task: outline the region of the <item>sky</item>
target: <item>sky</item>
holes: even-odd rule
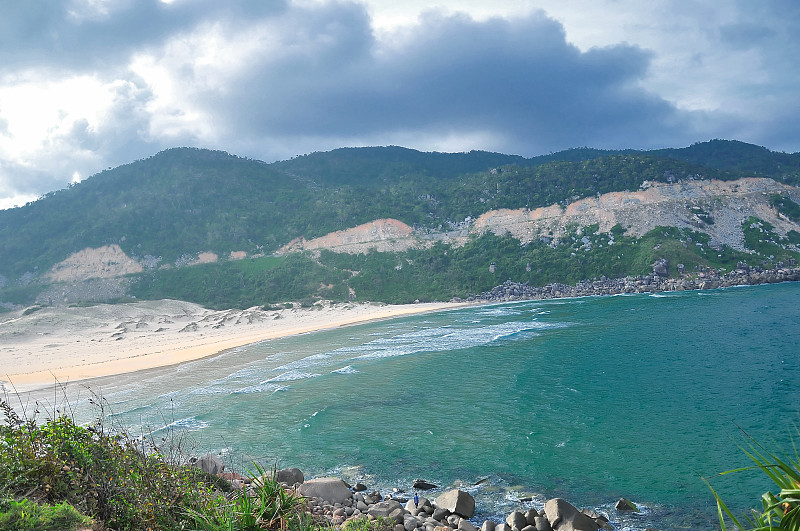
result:
[[[735,139],[790,153],[800,152],[800,2],[793,0],[302,0],[0,0],[0,209],[20,205],[103,170],[153,155],[164,149],[181,146],[217,149],[269,162],[346,146],[398,145],[425,151],[488,150],[530,157],[574,147],[647,149],[684,146],[714,138]]]

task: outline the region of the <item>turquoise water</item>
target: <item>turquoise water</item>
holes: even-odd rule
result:
[[[784,444],[800,418],[800,283],[709,291],[524,302],[473,307],[368,324],[251,345],[206,360],[92,383],[122,424],[188,430],[200,450],[222,451],[235,468],[253,458],[267,465],[298,466],[309,476],[334,473],[384,489],[409,487],[414,478],[423,478],[443,486],[462,485],[476,496],[480,518],[495,517],[517,507],[516,497],[532,494],[534,507],[553,495],[609,512],[617,529],[713,529],[713,499],[700,477],[749,464],[737,447],[743,440],[739,426],[761,441]],[[725,498],[742,508],[754,503],[769,485],[756,474],[713,480]],[[621,516],[609,508],[622,495],[643,506],[643,516]]]

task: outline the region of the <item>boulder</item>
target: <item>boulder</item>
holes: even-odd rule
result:
[[[528,525],[527,519],[523,513],[519,511],[514,511],[510,513],[506,519],[506,523],[515,531],[519,531]]]
[[[435,508],[432,514],[433,519],[440,522],[447,518],[451,513],[448,509],[444,508]]]
[[[481,531],[495,531],[496,527],[496,523],[492,521],[489,520],[485,520],[481,527]]]
[[[535,526],[538,531],[552,531],[552,527],[548,519],[545,516],[535,517]]]
[[[525,518],[527,522],[528,525],[535,525],[535,518],[540,516],[540,514],[533,508],[532,508],[525,512]]]
[[[469,520],[465,519],[461,519],[458,525],[457,529],[461,531],[478,531],[478,530]]]
[[[330,477],[323,477],[306,481],[299,486],[297,491],[300,495],[308,498],[317,497],[333,504],[338,503],[342,503],[351,498],[352,496],[350,489],[344,481],[338,478]]]
[[[428,490],[432,489],[437,488],[437,485],[431,483],[420,479],[416,479],[413,484],[413,488],[423,490]]]
[[[638,511],[637,506],[632,502],[624,498],[620,498],[615,505],[615,509],[622,511]]]
[[[403,509],[402,504],[394,500],[386,500],[374,504],[369,507],[367,514],[377,517],[382,517],[387,518],[397,509]]]
[[[457,489],[453,489],[438,496],[434,501],[434,505],[439,508],[446,509],[453,513],[466,518],[470,518],[474,516],[475,508],[475,499],[468,493]]]
[[[298,483],[304,483],[304,476],[302,472],[297,468],[283,468],[285,469],[278,470],[276,474],[276,480],[280,483],[284,483],[292,486]]]
[[[193,461],[191,464],[207,473],[214,475],[221,474],[225,467],[220,458],[212,453],[208,453]]]
[[[563,499],[557,498],[546,501],[544,508],[544,512],[552,528],[556,531],[599,531],[599,526],[595,521],[582,513],[576,508]]]

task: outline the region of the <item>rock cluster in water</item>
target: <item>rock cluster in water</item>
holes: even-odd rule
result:
[[[342,479],[334,477],[324,477],[306,480],[298,468],[288,468],[277,471],[275,478],[286,489],[291,489],[306,499],[311,514],[326,521],[332,528],[341,529],[347,521],[364,518],[371,520],[383,519],[393,526],[393,531],[587,531],[612,530],[608,516],[589,509],[578,509],[565,500],[558,498],[547,500],[540,511],[534,508],[512,511],[501,523],[486,519],[479,527],[471,519],[475,516],[476,502],[472,495],[460,489],[450,489],[432,499],[416,494],[410,496],[396,488],[388,497],[375,490],[370,491],[362,482],[351,486]],[[194,465],[230,481],[236,488],[249,489],[258,479],[251,480],[234,473],[223,473],[224,465],[217,457],[209,454],[193,462]],[[636,505],[623,498],[615,506],[616,511],[637,511]],[[437,488],[433,484],[417,479],[414,489]]]
[[[530,286],[527,282],[520,283],[509,280],[487,292],[465,299],[470,302],[500,302],[518,300],[533,300],[633,293],[653,293],[669,291],[701,290],[746,285],[753,285],[791,281],[800,281],[800,268],[793,265],[769,269],[751,268],[745,264],[740,263],[734,271],[727,272],[706,267],[691,275],[683,274],[676,278],[668,278],[667,265],[665,260],[654,265],[654,273],[650,275],[631,276],[613,279],[602,277],[597,280],[585,280],[573,285],[554,283],[543,286]],[[677,269],[681,271],[681,263]]]

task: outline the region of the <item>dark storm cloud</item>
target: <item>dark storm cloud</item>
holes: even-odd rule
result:
[[[0,72],[18,68],[31,68],[46,67],[81,71],[126,66],[132,52],[161,44],[166,39],[180,32],[192,30],[201,22],[235,18],[246,20],[279,13],[286,8],[285,0],[220,2],[212,0],[180,1],[167,5],[157,0],[124,0],[108,3],[107,13],[79,1],[51,0],[19,1],[3,0],[0,21]]]
[[[247,126],[247,134],[262,136],[309,135],[344,137],[420,129],[432,133],[451,131],[488,131],[507,138],[510,144],[549,149],[582,145],[611,146],[635,137],[637,147],[660,144],[669,135],[675,136],[683,119],[677,111],[661,99],[637,88],[636,82],[645,75],[650,55],[637,47],[622,45],[582,52],[566,42],[562,25],[538,12],[518,20],[492,19],[481,23],[467,17],[429,14],[416,26],[394,40],[394,45],[378,44],[370,32],[369,19],[360,7],[350,4],[331,4],[293,19],[303,25],[282,37],[289,52],[254,63],[230,85],[238,88],[221,104],[219,120]]]

